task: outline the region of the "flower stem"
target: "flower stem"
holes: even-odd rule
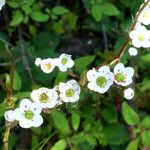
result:
[[[10,127],[6,127],[4,138],[3,140],[4,144],[4,150],[8,150],[8,144],[10,131]]]

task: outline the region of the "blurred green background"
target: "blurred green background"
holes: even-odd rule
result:
[[[72,55],[75,62],[75,67],[69,71],[79,75],[84,75],[84,72],[112,59],[119,50],[125,39],[128,34],[132,20],[143,1],[144,0],[54,0],[9,0],[0,13],[0,77],[9,87],[10,73],[10,60],[13,59],[15,64],[15,72],[14,77],[13,92],[15,99],[15,106],[22,98],[29,97],[33,88],[43,86],[52,88],[60,82],[68,80],[72,78],[65,73],[60,72],[56,69],[52,74],[44,74],[39,68],[34,65],[34,62],[37,57],[44,58],[53,58],[57,57],[63,52]],[[126,50],[121,62],[125,64],[134,67],[135,71],[135,77],[133,85],[136,94],[133,100],[129,101],[129,105],[122,101],[126,101],[123,97],[123,88],[111,87],[108,93],[103,95],[91,92],[87,89],[86,85],[82,87],[82,90],[79,102],[72,104],[65,104],[48,114],[43,114],[44,122],[42,126],[38,128],[32,128],[28,130],[23,129],[18,126],[11,129],[9,145],[10,150],[93,150],[135,150],[139,149],[146,150],[150,149],[150,58],[150,54],[148,49],[139,49],[139,54],[135,57],[131,57]],[[4,103],[6,95],[5,91],[1,87],[0,92],[0,143],[2,143],[5,129],[4,112],[8,109],[8,105]],[[1,144],[0,149],[4,146]]]

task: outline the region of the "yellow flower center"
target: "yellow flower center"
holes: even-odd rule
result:
[[[145,37],[142,35],[140,35],[138,39],[139,39],[140,43],[141,42],[145,40]]]
[[[46,63],[48,64],[45,64],[45,68],[49,70],[51,68],[51,64],[50,63]]]
[[[49,99],[49,98],[46,93],[42,93],[39,98],[39,100],[43,103],[47,103]]]

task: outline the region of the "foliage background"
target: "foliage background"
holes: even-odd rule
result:
[[[35,57],[45,58],[49,57],[53,58],[58,57],[62,52],[72,54],[75,61],[75,67],[70,71],[82,76],[86,70],[90,69],[110,60],[118,52],[128,33],[132,20],[143,1],[141,0],[59,0],[8,0],[7,3],[0,13],[0,77],[6,84],[9,88],[10,72],[10,61],[13,57],[15,64],[15,69],[13,89],[13,100],[16,106],[20,100],[25,97],[29,97],[30,91],[34,88],[44,86],[52,88],[55,85],[59,84],[60,81],[66,81],[72,77],[57,70],[50,74],[44,74],[39,68],[34,65]],[[40,128],[33,128],[28,130],[22,129],[18,126],[11,129],[9,145],[9,149],[24,150],[32,149],[57,150],[69,149],[70,150],[100,150],[123,150],[127,148],[129,150],[136,150],[138,145],[139,149],[146,149],[150,148],[150,119],[149,115],[150,111],[150,103],[149,99],[150,95],[150,55],[146,49],[140,49],[137,57],[131,58],[126,51],[121,61],[126,65],[134,66],[135,72],[135,81],[132,86],[136,92],[135,98],[127,104],[122,101],[126,101],[123,97],[123,88],[112,87],[107,94],[102,95],[91,92],[83,85],[80,101],[74,104],[64,104],[57,109],[53,110],[48,114],[43,114],[45,122]],[[0,140],[1,144],[4,134],[5,126],[3,114],[8,109],[8,105],[5,101],[6,93],[0,88],[0,134]],[[144,119],[147,120],[143,124],[139,123]],[[126,147],[131,142],[130,146]]]

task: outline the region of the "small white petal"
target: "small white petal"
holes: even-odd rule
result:
[[[29,109],[32,104],[32,102],[28,99],[24,98],[26,99],[21,100],[20,104],[20,108],[27,110],[25,109]]]
[[[108,66],[103,66],[98,69],[98,71],[102,74],[106,74],[104,73],[110,72],[110,70]]]
[[[0,0],[0,11],[5,4],[5,0]]]
[[[8,110],[10,111],[6,111],[4,115],[5,119],[9,122],[11,122],[15,121],[14,114],[13,110]]]
[[[124,69],[125,68],[123,64],[122,63],[118,63],[115,67],[114,70],[114,74],[117,74],[118,72],[122,72]]]
[[[16,108],[14,111],[14,116],[15,120],[19,120],[18,121],[22,119],[24,116],[23,117],[23,112],[24,110],[20,108]]]
[[[34,127],[38,127],[42,125],[43,121],[43,119],[41,115],[35,115],[33,119],[32,126]]]
[[[94,80],[97,76],[97,72],[94,68],[93,70],[89,70],[87,73],[87,77],[88,81],[90,81]]]
[[[125,90],[124,91],[124,97],[128,100],[132,99],[134,96],[134,90],[130,88],[129,88]]]
[[[40,66],[41,60],[41,58],[36,58],[35,63],[36,66]]]
[[[124,74],[127,75],[128,78],[132,78],[134,74],[134,69],[130,67],[126,67],[124,71]]]
[[[19,123],[20,127],[27,129],[32,127],[32,122],[24,118],[23,117],[20,121],[19,119]]]
[[[137,49],[136,49],[132,47],[128,49],[129,55],[132,56],[136,56],[138,53]]]

